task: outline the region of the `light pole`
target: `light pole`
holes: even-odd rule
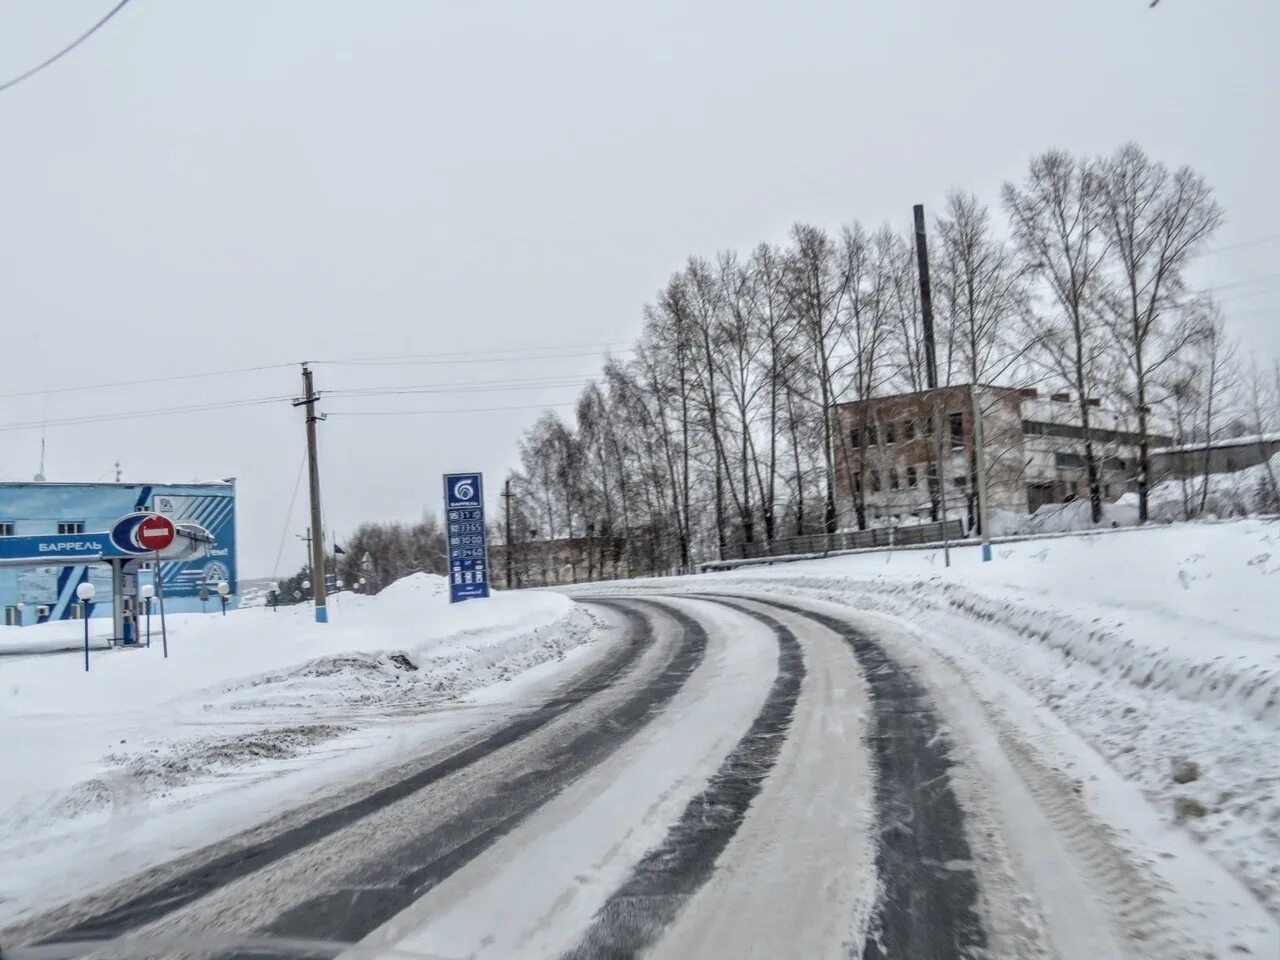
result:
[[[273,612],[278,612],[279,593],[280,587],[278,582],[273,582],[269,591],[269,599]]]
[[[217,583],[216,588],[218,594],[221,602],[222,614],[225,618],[229,598],[230,586],[228,582],[224,580]]]
[[[304,580],[301,585],[304,597],[310,593],[312,584],[310,580]]]
[[[25,604],[20,601],[15,605],[18,613],[18,626],[23,626],[23,612],[25,609]]]
[[[85,671],[88,672],[90,667],[89,660],[89,616],[90,604],[96,592],[93,584],[87,581],[77,585],[76,594],[82,605],[82,611],[84,623],[84,655]]]
[[[150,648],[151,630],[151,610],[152,600],[155,594],[155,587],[151,584],[146,584],[141,589],[141,595],[145,604],[146,624],[146,646]]]

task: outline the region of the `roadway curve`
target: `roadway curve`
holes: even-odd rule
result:
[[[939,716],[936,693],[880,639],[834,608],[764,597],[632,595],[588,599],[612,624],[600,654],[556,695],[319,804],[315,804],[0,934],[14,956],[58,956],[62,943],[139,937],[150,956],[165,944],[216,947],[217,956],[271,956],[298,939],[360,945],[352,955],[460,957],[783,957],[946,958],[1203,956],[1196,945],[1160,936],[1160,899],[1117,851],[1025,765],[1019,771],[1031,823],[1014,837],[974,806],[972,776],[958,776],[951,741],[957,727]],[[1049,870],[1052,885],[1028,876]]]

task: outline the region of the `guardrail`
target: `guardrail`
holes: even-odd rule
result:
[[[701,570],[726,569],[733,565],[780,562],[855,550],[908,546],[938,543],[944,539],[944,524],[940,521],[923,524],[821,534],[814,534],[741,544],[734,549],[737,556],[699,564]],[[965,534],[963,522],[954,518],[946,523],[947,540],[960,540]]]

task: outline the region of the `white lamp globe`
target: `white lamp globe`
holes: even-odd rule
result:
[[[225,598],[230,592],[230,585],[226,580],[218,582],[216,589],[219,595]]]
[[[153,598],[156,592],[154,586],[150,584],[142,585],[141,591],[141,595],[144,600],[149,600]]]
[[[76,596],[83,602],[90,602],[94,597],[96,590],[93,584],[89,582],[85,582],[78,585],[76,589]]]

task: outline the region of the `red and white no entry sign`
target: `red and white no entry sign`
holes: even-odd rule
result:
[[[136,536],[139,546],[149,551],[159,551],[165,549],[174,541],[176,534],[175,526],[170,519],[162,515],[156,514],[145,519],[139,524]]]

